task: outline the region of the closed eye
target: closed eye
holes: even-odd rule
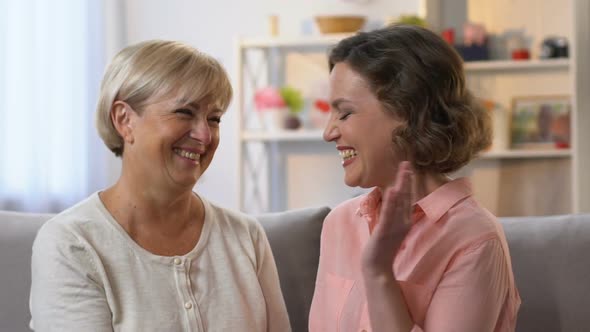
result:
[[[192,116],[193,115],[193,111],[189,109],[184,109],[178,109],[173,112],[177,114]]]
[[[212,116],[214,117],[210,117],[209,120],[209,121],[219,124],[221,121],[221,116]]]
[[[346,120],[352,113],[347,111],[343,111],[340,116],[339,119],[340,120]]]

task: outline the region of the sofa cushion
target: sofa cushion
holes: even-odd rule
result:
[[[270,243],[277,266],[282,292],[286,302],[293,332],[307,331],[308,323],[308,317],[314,290],[319,259],[320,237],[323,220],[330,210],[327,206],[320,208],[309,208],[259,215],[258,219],[264,228]]]
[[[34,214],[0,211],[0,327],[0,331],[9,331],[14,332],[29,331],[28,326],[30,319],[28,304],[30,289],[32,244],[38,230],[42,224],[52,216],[48,214]]]
[[[590,251],[590,215],[571,215],[567,216],[503,218],[501,219],[509,245],[516,282],[522,299],[522,304],[518,315],[516,331],[580,331],[588,329],[590,322],[588,311],[590,307],[590,261],[586,258]]]

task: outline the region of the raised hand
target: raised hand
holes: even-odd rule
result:
[[[394,184],[384,190],[379,218],[370,238],[363,251],[362,258],[362,263],[363,273],[367,276],[386,276],[394,274],[392,270],[394,258],[401,244],[411,227],[411,214],[413,179],[413,175],[410,163],[406,161],[400,163]]]

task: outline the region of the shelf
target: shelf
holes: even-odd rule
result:
[[[239,41],[242,48],[252,48],[299,47],[328,46],[334,45],[344,38],[351,36],[353,34],[329,34],[325,35],[305,36],[244,38]],[[570,58],[561,58],[559,59],[545,59],[523,60],[499,60],[471,61],[465,62],[465,72],[515,70],[557,69],[569,69]]]
[[[322,135],[324,130],[318,129],[304,129],[302,130],[282,130],[274,132],[262,131],[245,131],[242,135],[242,140],[245,141],[323,141]]]
[[[247,131],[242,134],[242,141],[248,141],[275,142],[286,142],[309,141],[323,142],[322,135],[323,131],[319,129],[304,129],[295,131],[283,130],[274,132],[258,131]],[[515,150],[489,151],[482,154],[478,159],[524,159],[547,158],[567,158],[571,157],[572,153],[570,149],[557,149],[555,150]]]
[[[486,152],[479,157],[479,159],[518,159],[553,158],[567,158],[571,157],[572,153],[570,149],[557,149],[555,150],[514,150],[494,151],[490,151]]]
[[[568,69],[570,62],[568,58],[561,59],[554,59],[532,60],[501,60],[475,61],[465,62],[465,66],[464,68],[466,72],[491,71],[500,71],[504,70],[508,71],[519,70],[553,69]]]
[[[303,83],[307,79],[316,79],[315,70],[325,72],[325,51],[352,34],[337,34],[323,35],[317,33],[304,36],[255,36],[236,40],[238,63],[239,128],[240,208],[251,213],[281,210],[305,202],[325,201],[325,197],[349,198],[347,193],[340,195],[332,186],[315,181],[316,176],[307,176],[328,192],[295,201],[289,185],[297,184],[307,189],[307,182],[301,181],[299,165],[304,164],[320,174],[333,166],[330,162],[314,155],[295,156],[286,163],[286,155],[309,151],[328,154],[335,144],[323,142],[321,129],[288,130],[273,132],[250,129],[252,115],[251,94],[257,87],[270,84]],[[505,3],[492,0],[482,0],[476,5],[452,11],[452,16],[442,9],[469,4],[449,4],[453,1],[428,0],[421,6],[428,19],[437,24],[451,26],[445,19],[457,19],[461,16],[492,27],[499,33],[516,29],[526,31],[530,45],[539,45],[545,36],[556,35],[567,37],[570,47],[570,58],[518,60],[509,59],[465,62],[466,85],[477,95],[493,100],[508,112],[513,96],[556,95],[570,95],[572,100],[571,142],[588,142],[590,123],[590,90],[590,48],[584,46],[590,26],[590,3],[586,0],[574,0],[566,5],[557,7],[532,0],[521,1],[517,4],[520,15],[506,15],[510,10]],[[552,149],[551,145],[543,149],[511,149],[507,146],[502,149],[483,152],[474,162],[472,175],[477,178],[474,191],[481,194],[482,205],[499,215],[533,215],[590,211],[590,177],[585,171],[590,163],[590,155],[580,146],[570,149]],[[507,113],[495,119],[494,125],[506,130]],[[558,17],[554,25],[539,25],[539,18]],[[309,62],[310,72],[299,71],[299,60]],[[529,194],[548,190],[552,193],[531,200]],[[534,15],[530,15],[525,9],[534,7]],[[333,179],[325,177],[326,184]]]
[[[327,35],[306,36],[276,37],[245,38],[240,40],[241,48],[261,48],[284,47],[300,47],[323,46],[330,46],[335,44],[344,38],[352,35],[350,34],[325,34]]]

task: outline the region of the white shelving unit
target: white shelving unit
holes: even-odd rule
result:
[[[558,158],[570,158],[572,153],[570,149],[560,149],[558,150],[512,150],[490,151],[486,152],[480,156],[480,159],[535,159]]]
[[[493,168],[493,176],[483,176],[501,183],[506,182],[508,192],[512,191],[521,196],[540,194],[539,189],[549,191],[561,186],[569,188],[567,206],[554,212],[590,212],[590,155],[586,142],[590,142],[590,34],[590,2],[583,0],[571,0],[573,34],[570,59],[534,60],[510,60],[467,62],[465,66],[466,76],[500,77],[517,74],[521,80],[549,73],[570,76],[571,89],[567,89],[573,100],[572,137],[572,148],[556,150],[494,150],[486,152],[474,163],[484,163],[486,172]],[[239,101],[239,157],[240,201],[242,210],[253,212],[277,211],[286,209],[285,179],[288,175],[285,169],[285,160],[281,146],[294,146],[300,150],[312,146],[324,146],[321,129],[308,130],[267,132],[250,128],[253,108],[250,102],[254,89],[272,83],[279,84],[284,81],[284,57],[290,52],[303,52],[307,49],[326,49],[348,35],[330,35],[324,36],[277,38],[252,38],[239,40],[237,44],[237,60],[238,76],[237,93]],[[258,66],[247,58],[251,52],[259,54]],[[522,185],[514,181],[530,175],[532,183]],[[565,172],[563,177],[551,180],[557,176],[548,172]],[[487,192],[484,185],[475,192]],[[495,201],[510,200],[504,196]],[[552,213],[550,209],[539,213]],[[334,151],[332,146],[324,151]],[[507,170],[498,173],[505,166]],[[556,186],[559,181],[566,182]],[[528,187],[524,192],[521,187]]]
[[[251,131],[246,131],[242,133],[242,142],[252,141],[250,142],[316,142],[320,143],[323,142],[322,134],[324,132],[320,130],[299,130],[295,131],[286,130],[277,132]],[[570,158],[572,155],[572,149],[540,150],[522,150],[512,149],[510,150],[491,150],[483,153],[479,159],[524,159],[547,158]]]
[[[302,129],[304,130],[291,131],[287,130],[276,132],[252,131],[246,131],[242,133],[242,140],[245,141],[322,141],[322,130],[314,130]]]
[[[318,46],[323,47],[327,47],[335,44],[342,39],[351,35],[349,34],[332,34],[328,35],[305,36],[295,37],[271,37],[249,38],[242,39],[239,43],[242,49],[254,49],[283,48],[296,48]]]
[[[538,70],[561,69],[569,69],[570,59],[554,59],[532,60],[503,60],[477,61],[467,62],[464,68],[467,74],[474,72],[485,71],[495,72],[506,71],[527,71]]]
[[[279,86],[285,82],[284,73],[285,58],[290,53],[317,53],[333,45],[350,34],[331,34],[333,35],[298,37],[277,37],[245,38],[237,41],[237,57],[238,79],[236,92],[239,103],[238,121],[240,130],[239,141],[239,163],[240,209],[252,213],[284,210],[288,208],[287,201],[287,161],[285,155],[294,150],[300,152],[306,150],[310,145],[321,150],[320,154],[327,154],[331,151],[337,157],[334,147],[322,141],[322,129],[311,129],[268,131],[259,129],[252,102],[253,92],[257,88],[269,85]],[[342,188],[352,195],[359,191]],[[328,204],[328,197],[324,204]]]

